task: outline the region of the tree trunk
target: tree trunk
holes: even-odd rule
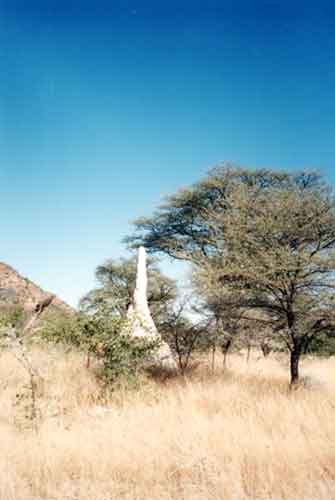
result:
[[[212,346],[212,373],[214,373],[215,369],[215,360],[216,350],[216,346],[215,342]]]
[[[90,369],[91,363],[91,352],[89,351],[87,352],[86,363],[86,368],[89,369]]]
[[[248,365],[250,358],[251,349],[251,345],[249,342],[247,345],[247,351],[246,362]]]
[[[291,387],[299,383],[299,363],[302,350],[301,346],[297,343],[293,348],[291,352],[290,361],[291,384]]]
[[[270,354],[271,350],[271,349],[266,341],[262,341],[264,342],[261,342],[261,349],[264,357],[266,357]]]
[[[223,369],[225,370],[227,362],[227,358],[230,347],[232,342],[230,338],[222,347],[222,351],[224,356],[223,361]]]

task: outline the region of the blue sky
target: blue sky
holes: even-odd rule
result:
[[[94,268],[105,259],[124,254],[122,238],[131,231],[129,221],[152,212],[164,195],[199,179],[209,167],[226,160],[252,167],[261,166],[290,169],[317,167],[334,183],[335,51],[335,7],[332,2],[287,1],[151,1],[47,0],[39,1],[0,0],[0,112],[1,260],[9,263],[25,275],[75,305],[80,297],[94,285]],[[177,269],[165,264],[164,268],[178,275]]]

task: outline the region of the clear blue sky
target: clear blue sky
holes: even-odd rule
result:
[[[248,166],[265,166],[294,169],[318,167],[334,183],[335,51],[335,3],[330,1],[210,1],[156,1],[43,0],[39,1],[0,0],[0,110],[1,260],[8,262],[22,273],[73,304],[94,284],[94,267],[106,258],[120,256],[124,251],[121,239],[130,231],[129,220],[151,213],[163,196],[200,178],[210,166],[228,160]]]

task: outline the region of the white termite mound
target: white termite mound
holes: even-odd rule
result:
[[[159,341],[160,345],[151,364],[155,366],[160,366],[166,369],[172,370],[176,369],[176,363],[171,352],[170,348],[167,343],[163,341],[155,325],[150,312],[147,299],[147,287],[148,281],[147,277],[146,256],[145,248],[141,246],[138,251],[137,273],[133,304],[129,307],[127,315],[129,323],[131,335],[137,337],[146,337],[146,338]]]

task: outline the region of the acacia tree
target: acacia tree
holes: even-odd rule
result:
[[[333,333],[334,329],[334,297],[335,283],[333,279],[333,273],[335,269],[335,209],[334,200],[319,177],[315,176],[306,177],[292,178],[292,182],[283,189],[273,188],[261,189],[253,187],[239,186],[231,193],[231,209],[222,214],[217,214],[219,225],[224,231],[225,250],[204,263],[201,272],[206,269],[207,284],[211,288],[224,287],[227,292],[227,302],[234,311],[243,311],[244,318],[249,319],[248,311],[262,310],[268,317],[262,321],[267,321],[283,340],[290,351],[291,383],[296,383],[299,378],[299,361],[301,355],[313,338],[323,332]]]
[[[153,252],[164,252],[176,258],[189,260],[194,264],[205,295],[213,297],[217,293],[231,316],[271,327],[272,334],[282,340],[290,351],[291,383],[295,384],[299,378],[299,362],[301,354],[312,339],[321,334],[330,334],[334,332],[334,283],[333,276],[335,269],[335,207],[334,196],[325,182],[317,173],[304,172],[296,174],[266,170],[248,170],[225,165],[211,171],[204,180],[168,198],[166,203],[150,218],[135,221],[137,232],[129,241],[133,244],[143,244]],[[255,310],[263,313],[255,317]]]
[[[175,305],[175,307],[169,307],[166,313],[165,319],[160,326],[160,332],[163,338],[169,345],[176,358],[179,370],[184,375],[195,351],[202,348],[204,338],[205,340],[209,324],[207,321],[191,321],[185,310],[190,301],[188,299]]]
[[[137,261],[136,256],[128,259],[112,260],[108,260],[96,268],[96,278],[99,285],[82,298],[80,304],[81,310],[87,313],[94,313],[96,317],[104,318],[109,317],[125,317],[129,306],[132,302],[136,281],[136,277]],[[160,323],[165,321],[168,308],[175,300],[177,291],[175,281],[162,273],[158,267],[157,260],[152,257],[148,259],[148,302],[151,313],[156,324],[159,328]]]

